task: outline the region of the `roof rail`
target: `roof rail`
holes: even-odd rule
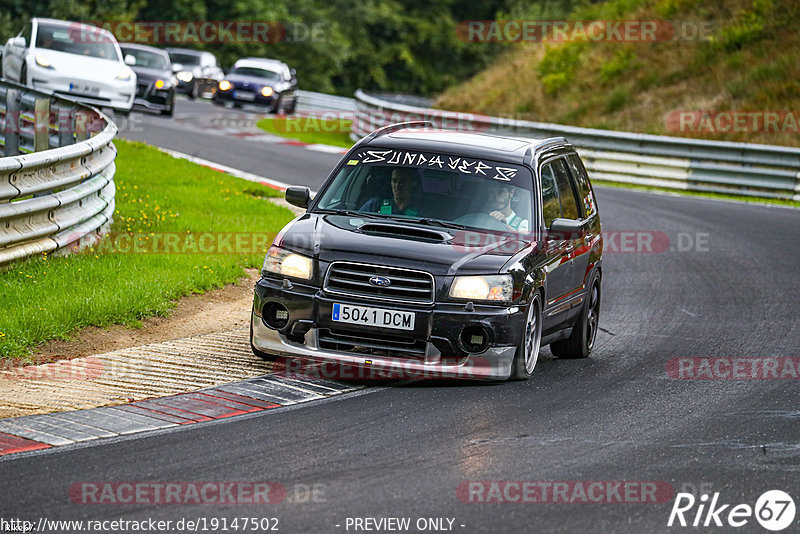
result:
[[[357,144],[365,144],[379,136],[386,135],[396,131],[408,128],[433,128],[434,126],[432,122],[428,121],[410,121],[408,122],[396,123],[381,127],[375,130],[362,139],[362,141]]]
[[[563,137],[552,137],[541,140],[533,146],[537,149],[541,149],[545,148],[550,145],[554,145],[563,144],[569,145],[570,143]]]

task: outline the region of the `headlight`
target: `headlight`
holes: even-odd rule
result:
[[[272,87],[266,86],[262,88],[261,93],[264,97],[268,97],[272,95],[275,91],[271,88]]]
[[[449,293],[450,297],[457,299],[472,300],[497,301],[511,301],[513,292],[513,283],[511,275],[492,275],[488,276],[461,276],[455,278]]]
[[[36,55],[35,60],[36,64],[41,67],[51,69],[53,68],[49,60],[45,57],[41,55]]]
[[[221,91],[225,91],[229,90],[232,86],[232,85],[229,81],[225,80],[219,82],[219,88]]]
[[[313,272],[313,264],[311,258],[295,253],[286,250],[276,246],[272,246],[267,253],[262,270],[284,276],[303,279],[311,279]]]
[[[165,84],[164,80],[159,79],[157,80],[156,80],[154,85],[156,89],[160,89],[164,88]]]
[[[132,76],[133,72],[129,67],[125,66],[120,70],[116,76],[116,78],[125,81],[130,80]]]
[[[193,77],[192,73],[188,71],[181,71],[176,74],[176,76],[179,80],[184,82],[188,82],[192,81]]]

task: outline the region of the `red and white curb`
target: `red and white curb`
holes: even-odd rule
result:
[[[0,420],[0,456],[45,449],[101,439],[222,419],[325,398],[364,388],[321,378],[297,380],[273,375],[267,375],[192,392],[135,402],[129,404],[41,415],[34,415]]]

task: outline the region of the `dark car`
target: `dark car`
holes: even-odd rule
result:
[[[290,69],[285,63],[276,60],[256,58],[239,59],[220,83],[219,88],[214,97],[214,103],[220,105],[232,104],[235,108],[245,104],[267,106],[272,113],[294,113],[297,103],[297,81],[294,69]]]
[[[603,240],[595,197],[579,155],[564,138],[532,140],[419,128],[419,122],[378,129],[355,145],[338,164],[312,202],[308,188],[289,187],[285,199],[308,211],[287,225],[269,248],[255,292],[251,326],[251,346],[256,355],[269,359],[284,357],[336,363],[350,367],[395,370],[421,375],[493,379],[526,379],[532,375],[541,345],[550,344],[554,356],[585,359],[592,351],[597,333],[601,290]]]
[[[183,93],[194,99],[208,93],[213,94],[217,89],[218,83],[224,78],[224,73],[220,67],[216,57],[211,52],[179,48],[166,48],[173,65],[173,70],[178,81],[177,91]]]
[[[135,44],[123,43],[120,47],[126,64],[132,68],[137,76],[137,85],[134,105],[157,111],[164,115],[173,116],[175,107],[176,81],[173,74],[172,67],[168,54],[164,51],[153,47]]]

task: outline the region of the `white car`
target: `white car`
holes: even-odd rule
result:
[[[4,77],[36,89],[65,95],[95,106],[112,108],[123,114],[129,113],[133,105],[136,91],[136,74],[124,63],[120,48],[114,36],[108,31],[82,23],[40,18],[33,18],[20,33],[6,42],[2,56],[2,72]]]

